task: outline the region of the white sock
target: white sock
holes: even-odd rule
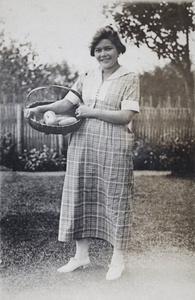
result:
[[[89,255],[88,248],[88,239],[84,238],[86,239],[82,239],[76,240],[76,252],[75,257],[77,260],[81,260],[85,258]]]
[[[123,250],[119,250],[115,248],[114,249],[113,254],[111,262],[111,264],[120,264],[124,263],[123,254]]]

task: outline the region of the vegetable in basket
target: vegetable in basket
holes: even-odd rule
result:
[[[55,112],[51,111],[48,111],[44,113],[44,120],[45,124],[49,126],[51,125],[62,126],[66,126],[71,125],[77,122],[77,119],[74,117],[66,115],[56,115]]]

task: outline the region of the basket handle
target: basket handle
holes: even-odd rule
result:
[[[68,87],[66,87],[59,85],[47,85],[49,86],[44,86],[38,87],[30,91],[26,97],[26,104],[27,102],[27,101],[31,94],[36,91],[43,89],[46,89],[52,87],[62,88],[62,89],[70,91],[74,93],[80,100],[82,104],[84,103],[82,98],[80,94],[76,91]]]

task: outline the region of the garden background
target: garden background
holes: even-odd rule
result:
[[[192,174],[194,170],[194,130],[195,126],[194,91],[195,74],[194,65],[195,42],[193,38],[194,30],[194,2],[171,3],[157,2],[153,3],[145,2],[135,3],[126,2],[116,4],[112,2],[103,4],[98,2],[101,8],[100,21],[102,27],[102,15],[107,25],[110,21],[117,28],[127,47],[127,58],[126,65],[133,69],[137,68],[140,79],[140,101],[141,113],[135,117],[131,125],[135,140],[134,153],[134,160],[135,170],[168,170],[174,173]],[[1,83],[0,96],[1,137],[0,152],[0,165],[19,171],[54,171],[65,170],[65,165],[67,145],[67,137],[51,135],[47,136],[32,129],[24,122],[23,110],[27,104],[26,98],[28,93],[35,87],[54,84],[71,87],[81,72],[79,66],[70,66],[68,62],[69,56],[69,48],[65,43],[65,53],[62,61],[53,63],[48,59],[45,64],[31,41],[26,36],[23,41],[11,39],[6,27],[1,31],[0,50]],[[39,23],[41,19],[38,13],[39,4],[31,7]],[[59,8],[55,6],[52,21],[56,20],[55,15]],[[77,17],[77,11],[75,7],[75,11],[71,11],[73,19]],[[24,4],[24,11],[29,14],[29,10]],[[51,10],[46,11],[40,6],[46,16]],[[129,50],[134,60],[129,58]],[[9,0],[11,8],[14,1]],[[4,24],[12,21],[5,19]],[[145,67],[146,60],[150,67]],[[49,55],[49,49],[44,54]],[[122,64],[123,58],[119,57]],[[92,6],[88,4],[88,10]],[[49,7],[53,7],[50,2]],[[80,58],[83,63],[81,54]]]
[[[194,282],[195,278],[194,231],[194,218],[195,214],[194,199],[195,190],[194,177],[195,158],[194,123],[194,81],[194,5],[194,1],[180,2],[127,2],[98,1],[82,0],[82,6],[79,0],[67,1],[37,1],[22,1],[7,0],[1,2],[2,10],[0,48],[0,106],[1,142],[0,146],[1,190],[1,297],[6,300],[16,299],[65,300],[97,300],[102,299],[127,300],[193,300],[195,295]],[[120,61],[135,69],[140,78],[141,96],[140,100],[141,112],[135,117],[131,126],[135,140],[133,151],[135,174],[135,192],[134,217],[132,231],[132,248],[124,255],[127,265],[123,277],[115,283],[106,283],[105,276],[113,248],[104,241],[90,241],[91,267],[84,272],[80,270],[64,276],[56,276],[56,269],[68,261],[75,249],[74,242],[68,245],[57,242],[57,237],[61,195],[66,166],[67,136],[43,135],[30,128],[23,120],[23,109],[26,104],[26,95],[35,87],[52,84],[64,85],[71,87],[81,72],[78,67],[86,62],[82,47],[87,48],[90,34],[96,30],[98,24],[102,26],[109,23],[117,28],[127,46],[127,62],[121,56]],[[57,45],[56,37],[65,43]],[[74,60],[77,67],[71,65]]]

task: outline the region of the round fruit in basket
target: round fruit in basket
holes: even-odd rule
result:
[[[58,122],[57,117],[55,113],[56,112],[51,111],[47,111],[43,114],[45,115],[43,116],[45,124],[49,126],[50,125],[58,125]]]

